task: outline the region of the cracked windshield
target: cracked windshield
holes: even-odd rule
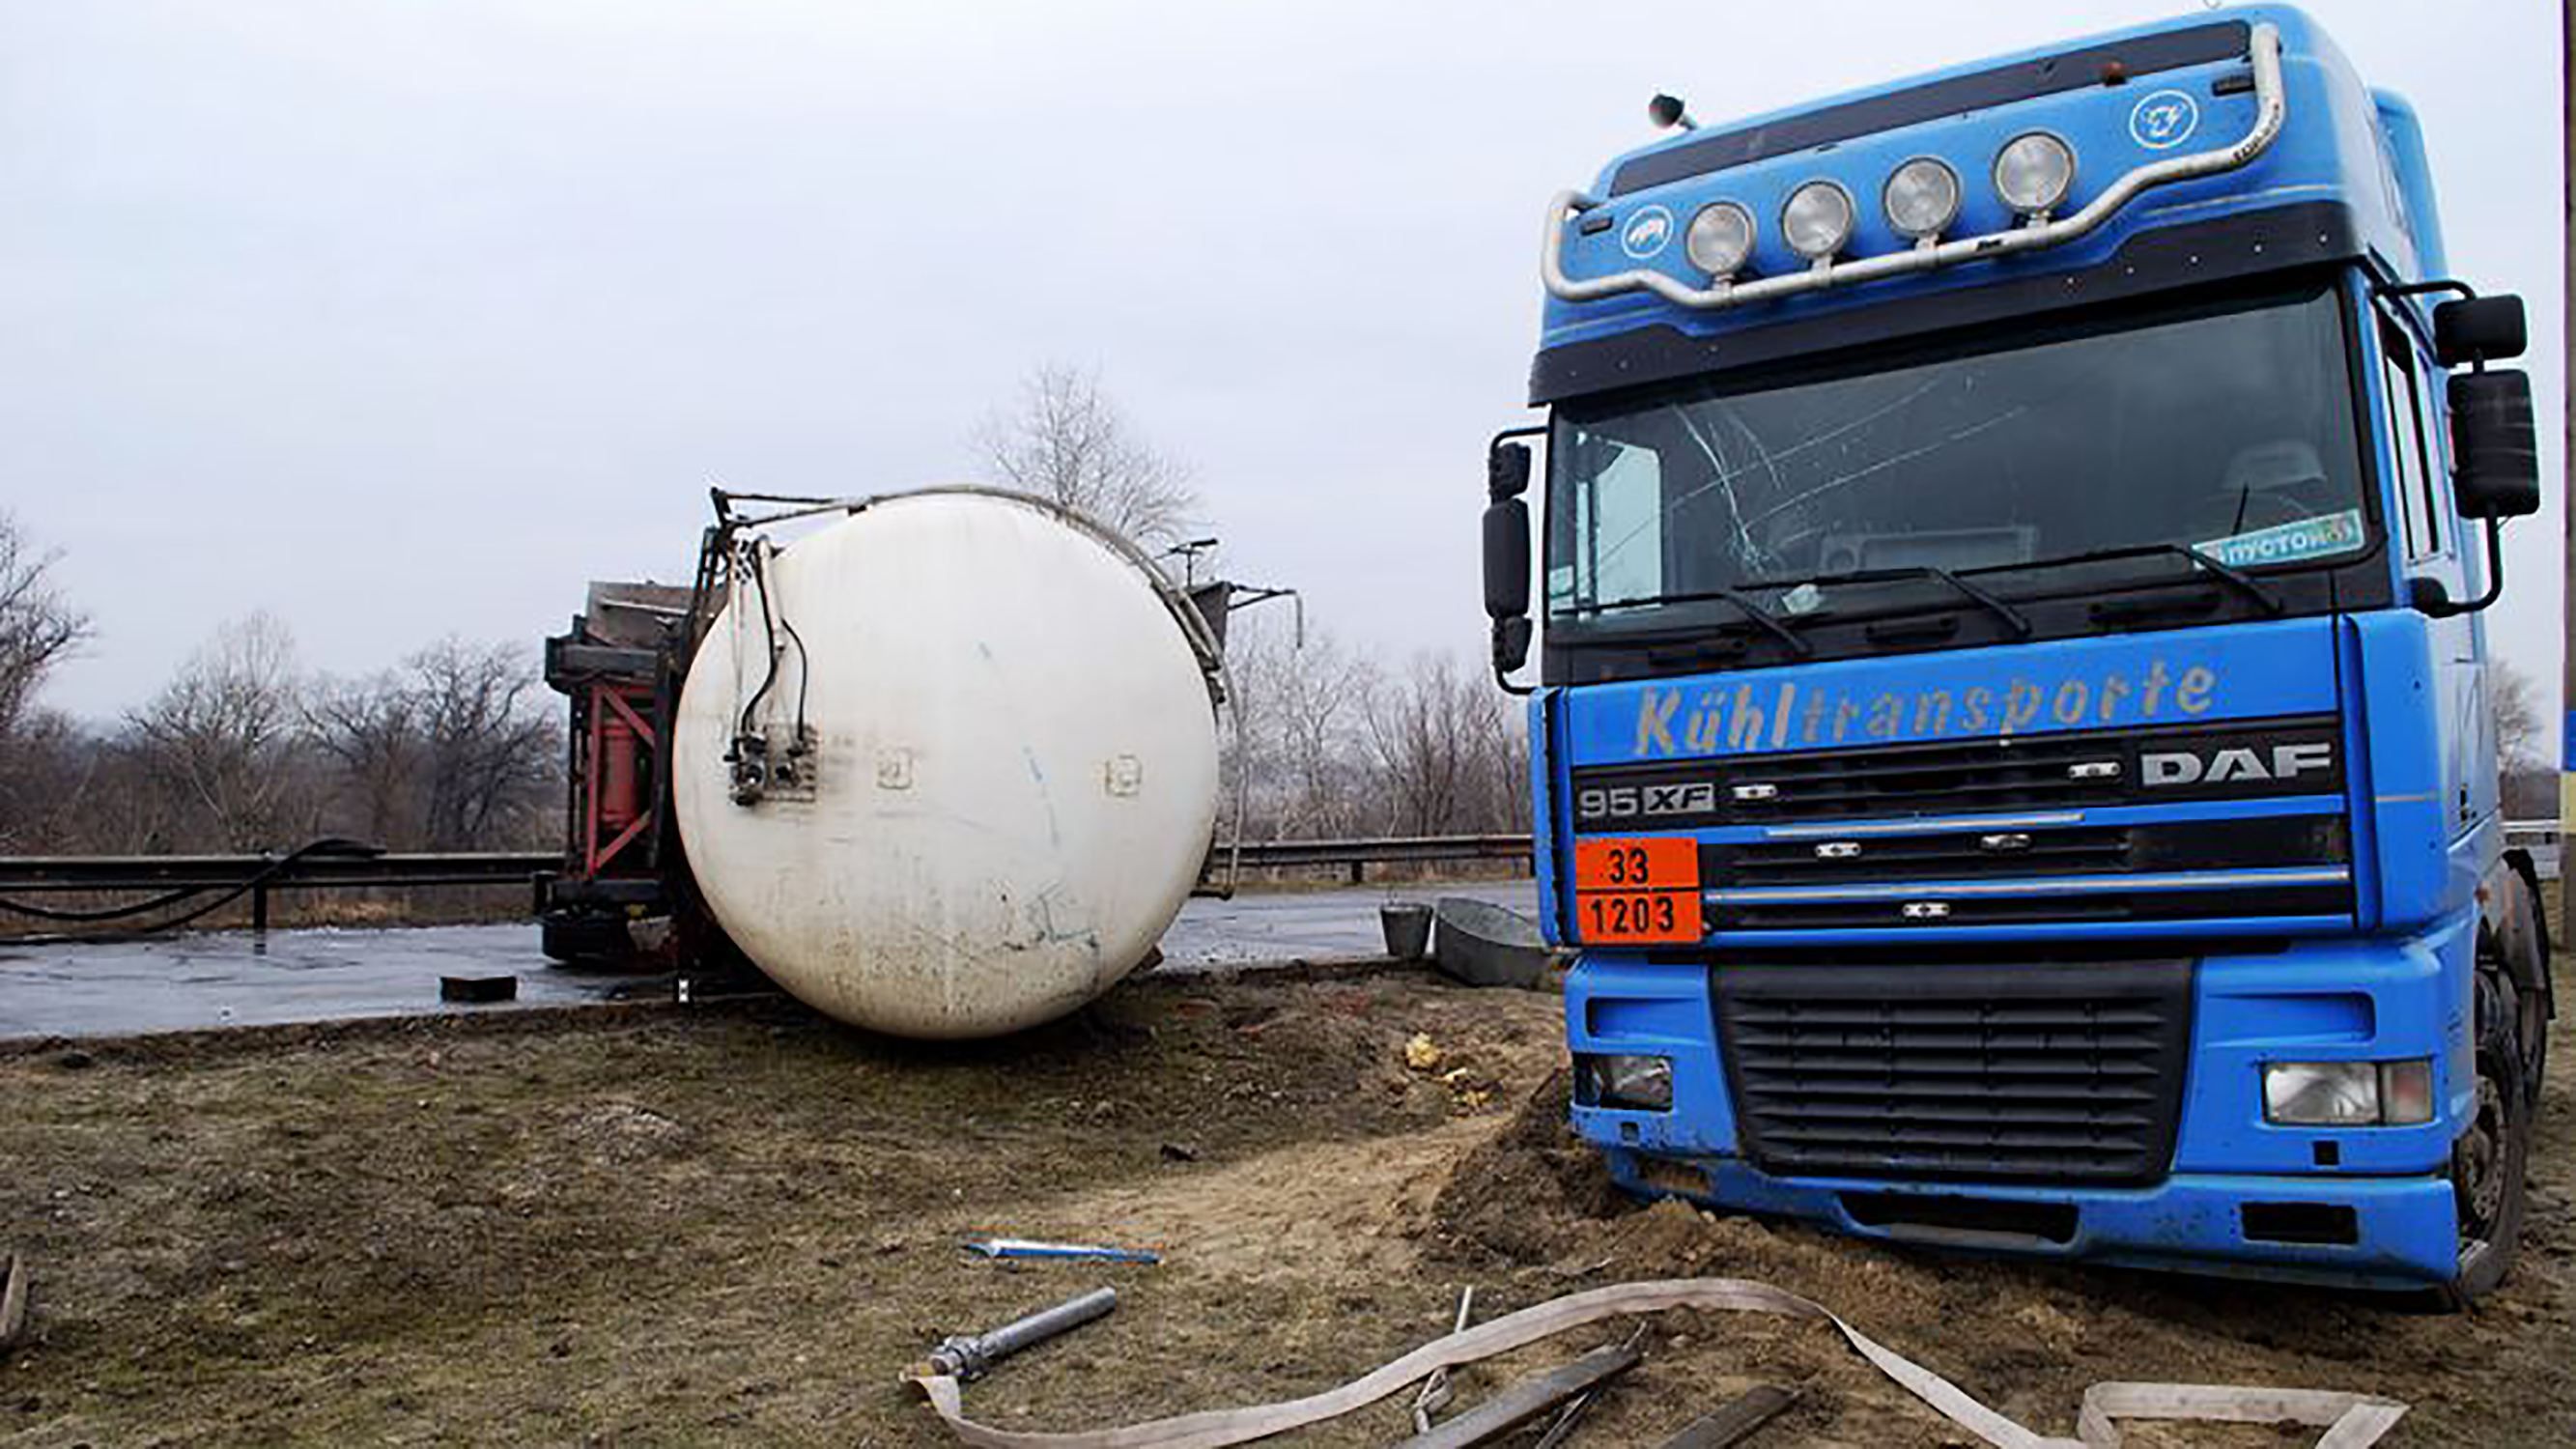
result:
[[[2322,289],[2232,310],[2203,309],[2017,345],[1984,344],[1917,362],[1768,387],[1694,388],[1605,408],[1561,410],[1556,434],[1547,577],[1552,620],[1606,623],[1734,589],[1793,616],[1824,605],[1834,576],[1941,569],[1999,582],[2014,568],[2110,551],[2181,543],[2236,569],[2332,559],[2367,543],[2339,296]],[[2176,564],[2141,559],[2139,578],[2170,577]]]

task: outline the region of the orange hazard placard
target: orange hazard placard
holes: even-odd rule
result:
[[[1704,937],[1700,897],[1696,891],[1670,890],[1645,892],[1579,892],[1577,896],[1577,932],[1585,943],[1696,943]]]
[[[1575,843],[1576,886],[1578,891],[1609,890],[1627,892],[1659,890],[1698,890],[1700,882],[1698,842],[1685,837],[1585,838]]]
[[[1699,941],[1703,935],[1698,844],[1687,837],[1641,837],[1578,840],[1575,851],[1577,934],[1586,942],[1666,943]]]

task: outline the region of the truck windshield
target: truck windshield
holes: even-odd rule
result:
[[[1788,617],[1819,608],[1836,576],[1921,577],[1935,570],[1993,589],[2037,566],[2120,550],[2177,555],[2176,544],[2236,571],[2342,560],[2369,544],[2341,299],[2329,282],[2293,294],[2139,315],[2076,330],[1994,339],[1792,377],[1702,384],[1558,409],[1552,456],[1546,590],[1551,623],[1626,630],[1687,599],[1696,610],[1725,597]],[[2169,563],[2141,568],[2142,578],[2172,577]]]

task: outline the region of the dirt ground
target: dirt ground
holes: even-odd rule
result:
[[[1476,1284],[1480,1319],[1588,1285],[1699,1272],[1756,1278],[1808,1295],[2038,1431],[2070,1434],[2081,1389],[2100,1378],[2168,1378],[2358,1389],[2413,1403],[2391,1444],[2576,1443],[2576,1039],[2562,1021],[2522,1264],[2506,1292],[2464,1318],[2401,1313],[2361,1296],[1901,1252],[1787,1226],[1620,1204],[1562,1132],[1556,999],[1544,993],[1459,991],[1408,974],[1320,974],[1291,979],[1140,982],[1072,1021],[1002,1045],[934,1051],[855,1035],[778,1004],[251,1031],[0,1057],[0,1234],[32,1262],[36,1341],[0,1362],[0,1444],[502,1443],[903,1445],[951,1442],[895,1375],[945,1333],[985,1327],[1105,1281],[1121,1289],[1119,1311],[966,1387],[969,1412],[1009,1426],[1071,1429],[1317,1391],[1445,1331],[1462,1284]],[[1645,1363],[1596,1403],[1575,1445],[1650,1445],[1757,1381],[1796,1386],[1803,1396],[1756,1444],[1938,1445],[1970,1442],[1866,1366],[1823,1326],[1741,1315],[1665,1314],[1648,1325]],[[965,1255],[960,1239],[983,1232],[1149,1243],[1168,1252],[1162,1266],[994,1265]],[[1629,1332],[1605,1323],[1460,1374],[1459,1402]],[[1385,1445],[1406,1432],[1403,1394],[1294,1442]],[[2268,1428],[2157,1429],[2134,1444],[2282,1444],[2308,1438]],[[1408,1061],[1417,1033],[1439,1056]]]

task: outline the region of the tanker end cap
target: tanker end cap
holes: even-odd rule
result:
[[[916,1038],[988,1038],[1053,1020],[1103,994],[1146,959],[1198,881],[1218,809],[1217,729],[1194,637],[1168,606],[1155,564],[1034,501],[988,493],[930,492],[888,497],[796,536],[765,569],[769,629],[759,589],[736,590],[710,623],[686,676],[671,731],[671,807],[687,862],[716,925],[768,977],[819,1011],[859,1027]]]

